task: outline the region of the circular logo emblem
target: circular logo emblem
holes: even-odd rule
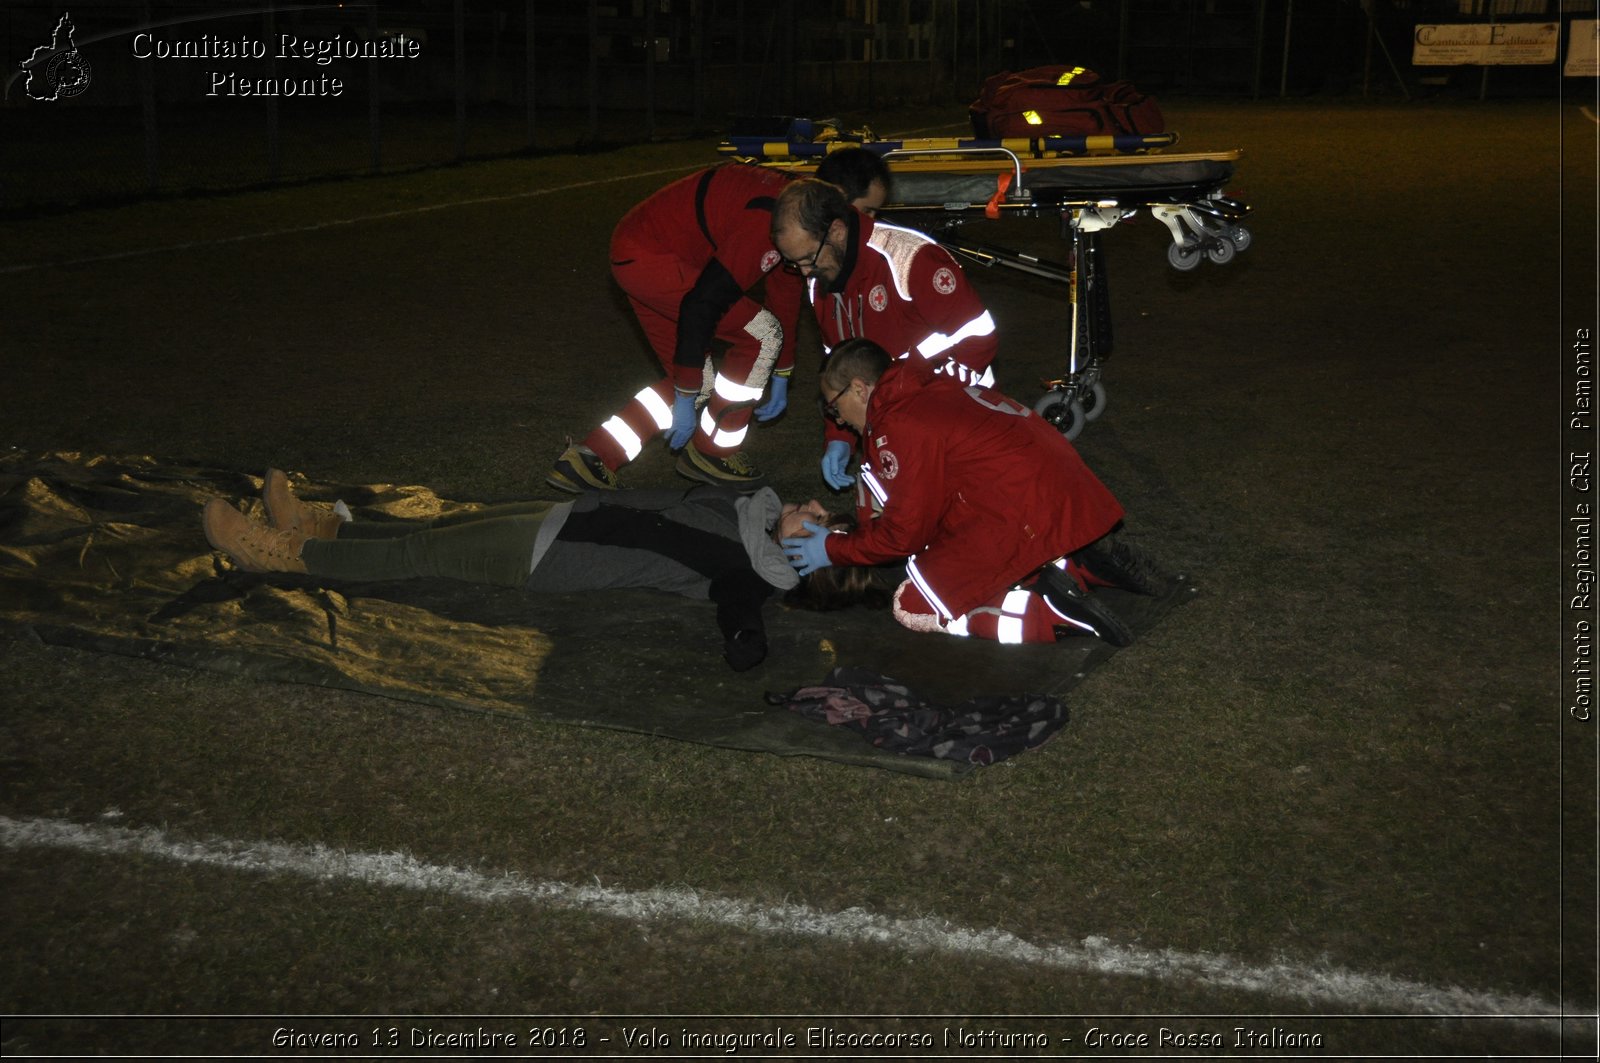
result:
[[[90,65],[77,50],[57,54],[46,66],[46,80],[53,90],[55,99],[64,99],[81,95],[89,86],[92,74]]]
[[[885,286],[880,284],[873,287],[868,295],[868,303],[872,310],[882,312],[888,306],[888,298]]]
[[[781,255],[775,250],[768,250],[761,259],[760,268],[763,273],[769,272],[776,267],[780,260]]]
[[[934,289],[940,294],[947,295],[955,291],[957,284],[956,278],[953,271],[947,267],[940,267],[935,273],[932,280]]]
[[[878,458],[881,465],[881,471],[883,479],[888,480],[894,479],[898,471],[898,460],[892,451],[885,449],[879,451]]]

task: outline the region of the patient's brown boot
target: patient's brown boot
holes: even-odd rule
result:
[[[220,499],[212,499],[204,506],[203,525],[208,540],[213,547],[228,554],[241,569],[251,572],[284,572],[305,573],[307,569],[299,554],[307,537],[293,532],[277,530],[251,520],[238,510]]]
[[[265,506],[268,522],[273,529],[289,532],[311,538],[334,539],[343,521],[335,512],[308,504],[295,497],[287,475],[278,469],[268,469],[264,478],[262,497]]]

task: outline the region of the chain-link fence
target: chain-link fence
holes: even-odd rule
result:
[[[814,0],[540,0],[271,4],[225,7],[199,2],[12,2],[0,14],[0,53],[7,65],[0,116],[0,210],[17,213],[141,195],[232,188],[336,175],[357,175],[523,152],[612,144],[724,130],[738,114],[800,114],[869,122],[875,109],[918,103],[943,105],[957,121],[986,75],[1043,63],[1068,62],[1132,81],[1146,92],[1268,97],[1328,94],[1413,98],[1444,93],[1470,98],[1561,92],[1560,66],[1413,66],[1411,44],[1419,23],[1555,22],[1594,17],[1595,0]]]

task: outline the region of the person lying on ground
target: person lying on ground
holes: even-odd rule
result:
[[[1119,647],[1133,642],[1133,631],[1088,586],[1107,583],[1150,595],[1162,592],[1160,576],[1132,545],[1110,537],[1123,521],[1124,509],[1059,432],[1028,408],[992,388],[960,383],[921,358],[895,359],[875,342],[859,338],[840,343],[821,372],[824,414],[855,430],[865,445],[866,461],[861,465],[863,519],[848,533],[806,520],[805,534],[781,540],[797,572],[806,576],[833,565],[871,565],[906,558],[907,578],[894,593],[895,619],[913,630],[988,637],[1010,642],[1049,642],[1065,632],[1092,634]]]
[[[753,667],[766,657],[767,643],[762,607],[768,597],[802,583],[776,540],[809,534],[804,526],[827,527],[837,520],[817,501],[783,504],[769,487],[747,495],[724,487],[591,492],[567,502],[527,501],[444,515],[427,521],[354,521],[296,498],[285,473],[271,468],[263,479],[264,525],[217,497],[205,505],[202,521],[208,541],[246,571],[301,573],[330,579],[370,581],[439,577],[547,594],[643,587],[714,602],[726,660],[737,672]]]

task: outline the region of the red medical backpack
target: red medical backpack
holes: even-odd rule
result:
[[[1164,132],[1163,119],[1155,98],[1138,92],[1128,81],[1106,82],[1095,72],[1082,67],[1044,66],[1013,73],[1003,72],[986,79],[978,98],[968,107],[975,135],[981,139],[995,139],[1086,134],[1147,134]]]

